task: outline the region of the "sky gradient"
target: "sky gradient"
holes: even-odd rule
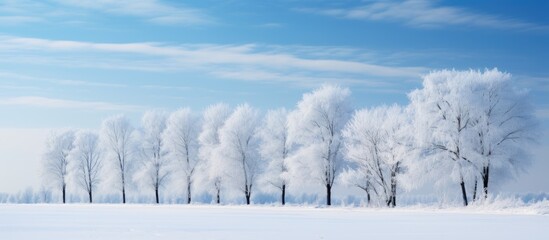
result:
[[[530,174],[509,185],[511,190],[549,191],[544,173],[549,171],[548,154],[549,84],[549,1],[516,2],[507,0],[469,1],[326,1],[320,0],[224,1],[111,0],[0,0],[0,142],[0,162],[4,166],[0,172],[0,192],[10,192],[38,184],[38,163],[47,129],[68,127],[81,128],[97,128],[104,117],[124,112],[137,124],[144,110],[156,108],[171,110],[187,106],[198,112],[210,104],[222,101],[235,105],[246,102],[263,110],[278,107],[293,108],[303,93],[324,83],[335,83],[351,88],[354,105],[358,108],[396,103],[407,104],[407,92],[421,86],[421,76],[433,70],[449,68],[457,70],[494,68],[511,73],[518,87],[529,89],[541,126],[542,138],[534,150],[534,165]],[[20,179],[19,184],[5,183],[12,178]]]

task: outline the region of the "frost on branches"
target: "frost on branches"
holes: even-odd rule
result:
[[[69,155],[74,147],[73,143],[75,138],[75,132],[72,130],[67,130],[60,132],[52,132],[46,142],[46,150],[42,158],[43,163],[42,166],[43,171],[42,175],[44,178],[44,182],[49,183],[52,187],[60,189],[62,194],[62,202],[66,203],[68,177],[70,173],[69,164]]]
[[[70,154],[71,161],[74,162],[74,176],[78,184],[85,190],[88,195],[89,203],[93,203],[93,192],[96,190],[101,179],[101,173],[102,163],[101,152],[99,146],[99,138],[98,134],[92,131],[85,130],[81,130],[76,133],[74,143],[74,147]]]
[[[90,202],[94,193],[106,193],[103,188],[96,191],[101,180],[104,186],[116,188],[116,197],[121,193],[122,203],[150,201],[152,191],[156,203],[160,202],[160,190],[166,202],[178,202],[183,194],[187,203],[197,200],[206,202],[210,194],[213,202],[232,201],[243,196],[246,203],[251,204],[253,198],[263,201],[271,198],[263,194],[275,194],[283,206],[288,198],[298,202],[300,197],[315,201],[316,196],[309,193],[325,190],[327,206],[332,204],[332,190],[336,182],[359,188],[369,204],[395,207],[402,192],[431,184],[456,196],[466,205],[473,201],[484,201],[495,186],[517,175],[529,165],[528,148],[537,138],[534,111],[528,101],[527,92],[514,86],[509,74],[494,69],[481,71],[460,71],[450,70],[436,71],[424,76],[422,87],[409,93],[409,105],[393,105],[373,106],[352,111],[350,100],[350,90],[336,85],[325,85],[304,94],[293,110],[281,108],[267,111],[263,117],[257,109],[245,103],[233,109],[222,103],[209,106],[200,115],[185,107],[171,112],[149,111],[144,114],[140,125],[134,128],[127,117],[118,115],[104,119],[99,132],[68,130],[55,133],[48,139],[42,161],[44,181],[57,192],[61,192],[63,202],[76,196],[65,193],[68,186],[79,186],[86,191]],[[126,194],[127,186],[137,186],[128,201]]]
[[[220,153],[225,157],[225,161],[219,162],[224,168],[227,174],[233,182],[245,195],[246,204],[250,204],[252,191],[261,170],[261,159],[258,152],[259,143],[259,139],[257,135],[257,129],[259,122],[259,112],[248,105],[244,104],[237,107],[227,120],[223,126],[219,131],[220,149]]]
[[[115,178],[114,182],[120,189],[122,197],[122,203],[126,203],[126,191],[129,180],[128,177],[130,176],[133,163],[134,163],[136,150],[134,133],[134,129],[130,123],[129,119],[123,115],[118,115],[107,118],[103,121],[100,132],[100,138],[103,148],[106,153],[107,163],[105,167],[109,169],[109,173]]]
[[[434,72],[424,77],[423,88],[410,93],[411,104],[415,111],[416,125],[419,142],[424,148],[420,163],[423,170],[440,184],[450,176],[453,181],[459,184],[464,206],[468,204],[470,200],[467,192],[472,192],[475,200],[478,181],[482,180],[485,197],[488,192],[490,174],[495,168],[503,172],[513,172],[528,163],[525,155],[521,153],[532,127],[533,112],[524,99],[524,92],[511,88],[510,84],[510,75],[494,69],[482,71],[463,71],[447,70]]]
[[[286,192],[289,182],[288,170],[286,162],[291,146],[288,140],[288,125],[287,121],[288,111],[283,108],[280,109],[272,110],[267,113],[259,130],[259,135],[261,139],[260,150],[261,157],[268,162],[265,172],[263,176],[263,181],[267,183],[266,188],[273,187],[281,191],[281,204],[285,206],[286,198]]]
[[[166,157],[167,152],[162,134],[166,128],[167,113],[162,111],[147,111],[142,118],[141,149],[141,165],[139,171],[134,175],[134,179],[142,186],[153,190],[154,191],[156,203],[160,203],[159,190],[167,183],[168,179],[167,179],[171,172],[169,158]]]
[[[345,139],[345,149],[346,157],[350,164],[350,168],[345,171],[341,177],[344,183],[358,187],[366,192],[368,203],[372,194],[378,195],[387,206],[396,206],[397,183],[404,164],[410,164],[413,154],[413,137],[410,114],[400,106],[394,105],[389,107],[385,106],[369,109],[357,110],[343,131],[343,135]]]
[[[194,116],[189,108],[182,108],[170,114],[169,118],[167,120],[166,129],[163,133],[164,142],[165,142],[169,157],[171,157],[176,164],[175,172],[181,173],[183,180],[187,194],[187,203],[190,204],[192,195],[191,191],[195,177],[196,170],[199,163],[198,152],[198,135],[199,121],[198,117]]]
[[[219,132],[220,130],[231,113],[229,106],[219,102],[218,104],[212,105],[206,108],[203,113],[202,128],[198,137],[199,147],[199,156],[203,164],[201,165],[203,168],[201,172],[202,174],[201,179],[203,183],[202,186],[213,187],[213,191],[207,191],[214,195],[215,195],[216,203],[220,205],[221,199],[221,193],[224,175],[222,167],[218,162],[223,162],[223,156],[219,154],[220,141]]]
[[[331,195],[333,186],[337,175],[341,169],[343,161],[343,157],[341,151],[342,145],[341,132],[348,119],[351,110],[349,101],[350,93],[349,89],[331,85],[324,85],[311,93],[304,94],[302,100],[298,102],[296,109],[290,113],[288,123],[290,143],[298,145],[296,155],[299,159],[293,158],[289,163],[288,168],[294,168],[293,172],[302,175],[308,171],[313,179],[325,186],[326,192],[326,204],[331,206]]]

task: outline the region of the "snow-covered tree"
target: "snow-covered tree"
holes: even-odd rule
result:
[[[479,174],[482,185],[482,191],[485,198],[487,198],[490,176],[496,173],[501,177],[512,175],[527,166],[529,162],[525,149],[532,140],[537,136],[534,131],[536,127],[533,110],[528,101],[527,92],[516,88],[512,84],[511,75],[494,69],[475,73],[477,80],[473,88],[474,94],[474,120],[473,137],[477,139],[475,143],[475,149],[478,155],[471,160]],[[475,179],[473,199],[476,200],[477,180]]]
[[[407,112],[401,107],[397,105],[392,105],[360,110],[355,113],[343,131],[343,135],[345,139],[345,153],[353,169],[348,170],[343,174],[342,179],[351,184],[363,189],[369,197],[372,192],[379,196],[387,206],[396,206],[396,200],[398,176],[401,172],[404,162],[412,156],[413,146],[413,139],[411,131],[411,118]]]
[[[199,142],[199,157],[203,163],[201,167],[202,178],[206,185],[212,185],[214,188],[213,194],[215,195],[216,202],[219,204],[221,200],[221,194],[223,179],[223,173],[221,168],[216,164],[218,160],[223,162],[222,156],[216,153],[220,143],[219,131],[231,113],[229,106],[219,102],[218,104],[212,105],[206,108],[203,113],[203,124],[198,138]]]
[[[281,202],[284,206],[286,197],[286,191],[289,181],[287,167],[285,163],[291,147],[288,140],[288,126],[287,121],[288,111],[283,108],[275,110],[272,110],[267,113],[259,130],[259,135],[261,139],[260,152],[262,158],[268,161],[267,167],[263,176],[264,181],[281,191]]]
[[[44,183],[50,184],[61,190],[62,196],[62,202],[66,204],[66,189],[69,172],[69,155],[73,148],[73,144],[75,137],[75,132],[72,130],[66,130],[58,133],[51,133],[46,143],[46,150],[42,157]]]
[[[99,144],[99,135],[93,131],[81,130],[76,133],[74,144],[74,147],[70,155],[74,162],[76,163],[75,176],[78,183],[86,192],[88,194],[89,202],[93,203],[93,192],[97,187],[100,182],[100,175],[102,166],[101,151]]]
[[[145,187],[150,188],[154,191],[156,203],[160,203],[159,190],[166,184],[168,177],[171,173],[169,160],[166,156],[165,144],[162,135],[166,127],[167,113],[163,111],[153,110],[145,113],[142,118],[141,148],[141,166],[134,176],[134,179]]]
[[[340,151],[342,147],[341,132],[351,113],[349,100],[350,90],[332,85],[324,85],[310,93],[304,94],[302,100],[297,104],[297,108],[290,113],[288,121],[289,136],[290,142],[299,145],[295,154],[305,157],[300,161],[292,160],[288,162],[288,168],[301,168],[292,170],[292,172],[308,172],[326,188],[326,201],[327,205],[331,205],[331,196],[332,190],[336,177],[342,166],[342,155]]]
[[[439,183],[448,176],[459,183],[464,206],[469,204],[466,181],[475,183],[484,165],[477,162],[484,162],[482,155],[490,151],[493,146],[503,139],[499,136],[499,141],[485,138],[487,133],[490,139],[501,129],[495,126],[485,127],[495,121],[501,121],[495,125],[501,125],[503,120],[496,120],[488,114],[504,114],[505,110],[510,112],[503,119],[511,118],[512,122],[509,126],[518,127],[511,130],[505,130],[506,135],[524,127],[515,124],[514,118],[521,115],[512,106],[518,102],[507,104],[504,98],[490,100],[490,96],[494,97],[494,91],[488,89],[498,81],[508,77],[495,69],[483,71],[464,71],[446,70],[433,72],[424,77],[423,88],[413,91],[409,95],[415,114],[419,139],[424,148],[422,165],[429,175]],[[491,105],[500,101],[502,108],[490,113]]]
[[[251,107],[247,103],[237,107],[225,122],[223,126],[219,131],[220,146],[219,151],[227,160],[219,163],[226,167],[225,169],[230,177],[245,195],[246,204],[250,204],[251,195],[258,176],[261,170],[261,159],[258,152],[259,143],[259,139],[257,135],[257,129],[259,125],[259,112]]]
[[[128,182],[128,177],[131,173],[130,171],[135,156],[135,146],[133,136],[134,129],[126,116],[122,115],[117,115],[105,119],[102,123],[100,133],[100,139],[106,152],[106,158],[108,161],[105,167],[107,167],[114,173],[116,181],[115,185],[120,188],[122,199],[122,203],[126,203],[126,190]]]
[[[473,121],[471,111],[471,82],[476,79],[471,72],[449,71],[445,70],[431,73],[424,77],[423,88],[414,91],[409,94],[412,106],[414,107],[417,126],[420,138],[426,152],[424,160],[426,170],[437,169],[429,173],[441,174],[433,178],[439,182],[446,176],[451,176],[459,183],[464,205],[468,205],[467,192],[465,182],[467,175],[470,171],[468,160],[471,156],[470,137],[468,130],[472,128]]]
[[[191,203],[191,190],[194,181],[196,168],[199,162],[198,153],[198,143],[199,119],[195,116],[193,114],[189,108],[182,108],[172,113],[167,120],[167,125],[163,137],[170,156],[177,162],[178,168],[178,172],[182,172],[182,176],[186,185],[187,199],[187,203]]]

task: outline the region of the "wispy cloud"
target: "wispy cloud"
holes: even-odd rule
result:
[[[72,109],[89,110],[112,111],[142,111],[144,108],[140,106],[132,105],[127,105],[104,102],[86,101],[80,101],[61,99],[51,98],[36,96],[23,96],[19,97],[16,97],[0,99],[0,105],[9,106],[21,106],[38,107],[51,108]]]
[[[15,16],[11,15],[13,16],[0,16],[0,25],[14,25],[19,24],[34,23],[43,21],[44,20],[38,17],[26,16]]]
[[[117,88],[128,87],[124,84],[113,83],[109,83],[89,81],[80,80],[62,79],[44,77],[40,77],[21,74],[15,73],[10,72],[0,71],[0,80],[20,80],[38,82],[42,82],[52,84],[69,86],[82,87],[100,87]]]
[[[22,38],[6,36],[0,38],[0,49],[6,49],[4,58],[27,63],[93,67],[98,68],[116,68],[140,70],[176,71],[192,69],[205,72],[219,76],[228,76],[232,79],[250,80],[251,75],[244,75],[240,73],[253,72],[269,73],[269,77],[261,76],[257,80],[268,79],[272,81],[284,81],[289,80],[305,82],[315,81],[312,77],[320,76],[344,79],[363,79],[367,77],[398,78],[417,78],[428,69],[421,67],[416,67],[381,65],[362,60],[358,57],[350,57],[358,51],[345,51],[341,48],[319,47],[290,47],[248,44],[240,45],[223,45],[207,44],[185,45],[174,45],[158,43],[101,43],[74,41],[66,41],[32,38]],[[291,72],[298,72],[300,76],[287,74]],[[335,54],[319,54],[319,52],[331,52]]]
[[[406,0],[404,1],[388,1],[370,2],[361,6],[349,8],[315,9],[297,9],[300,11],[342,18],[350,19],[376,21],[389,21],[400,22],[409,26],[421,28],[435,28],[453,25],[458,25],[482,27],[498,29],[531,30],[548,30],[549,26],[540,25],[517,19],[475,12],[471,10],[463,8],[450,6],[438,6],[435,1],[421,0]]]
[[[10,0],[0,3],[0,12],[3,16],[0,19],[0,24],[22,24],[36,22],[56,21],[57,22],[85,22],[86,16],[101,14],[134,17],[153,24],[170,25],[200,25],[214,22],[214,19],[202,10],[187,6],[168,4],[166,2],[157,0],[54,0],[50,1],[28,0]]]
[[[194,8],[181,6],[172,6],[157,0],[56,0],[61,4],[104,12],[119,15],[126,15],[144,18],[146,21],[159,24],[184,24],[188,25],[208,23],[212,21],[211,17],[207,15],[202,11]]]
[[[185,91],[189,91],[193,89],[194,88],[182,86],[176,86],[158,85],[143,85],[139,87],[145,89],[162,90],[172,90]]]
[[[1,86],[0,84],[0,89],[7,90],[39,90],[39,88],[37,87],[29,86],[11,85],[6,84],[2,84]]]
[[[213,73],[215,76],[223,78],[240,80],[262,82],[269,82],[274,83],[279,82],[283,82],[308,88],[317,86],[320,83],[336,83],[348,85],[358,85],[377,88],[382,87],[394,87],[394,84],[390,82],[365,78],[337,77],[333,77],[318,75],[307,75],[291,73],[280,73],[271,71],[253,70],[242,70],[238,71],[232,70],[228,70],[224,71],[218,71]]]

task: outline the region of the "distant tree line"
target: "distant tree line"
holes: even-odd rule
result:
[[[351,105],[349,89],[334,85],[325,85],[304,95],[293,110],[281,108],[267,111],[264,115],[246,103],[232,109],[224,103],[213,104],[198,114],[186,107],[172,112],[157,110],[145,112],[139,126],[133,126],[125,115],[118,115],[104,119],[99,131],[69,129],[52,133],[46,144],[46,150],[43,156],[43,173],[45,185],[60,193],[62,203],[67,202],[67,186],[77,187],[85,192],[90,203],[99,185],[104,183],[119,190],[122,204],[127,202],[128,186],[135,186],[140,193],[149,192],[158,204],[164,191],[177,190],[184,193],[185,202],[190,203],[197,193],[210,194],[214,202],[221,203],[224,194],[240,194],[246,203],[250,205],[252,196],[258,192],[276,193],[284,205],[289,194],[299,194],[301,187],[311,185],[321,186],[325,191],[327,205],[332,205],[332,188],[338,184],[357,187],[363,191],[366,202],[376,201],[390,207],[397,206],[397,193],[421,187],[424,183],[433,183],[440,188],[453,189],[460,195],[464,205],[487,198],[494,181],[500,182],[514,176],[528,165],[528,146],[534,143],[536,124],[526,91],[513,85],[509,74],[495,70],[465,71],[446,70],[433,72],[423,77],[423,87],[408,93],[410,102],[407,106],[391,105],[354,110]]]

